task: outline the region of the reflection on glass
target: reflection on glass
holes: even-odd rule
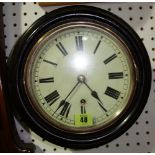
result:
[[[74,68],[78,71],[82,71],[87,69],[88,66],[90,61],[89,62],[89,57],[85,54],[84,54],[83,50],[82,52],[78,51],[78,53],[76,53],[73,57],[72,62],[73,68]]]

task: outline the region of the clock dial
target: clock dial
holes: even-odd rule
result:
[[[42,38],[42,42],[38,42],[34,47],[29,57],[28,57],[25,69],[25,87],[31,101],[36,108],[38,113],[40,113],[50,123],[62,127],[62,130],[70,130],[70,132],[85,132],[97,130],[105,127],[110,123],[119,117],[132,98],[135,84],[136,86],[134,64],[129,51],[121,39],[117,36],[112,35],[112,33],[106,29],[102,29],[93,24],[87,23],[83,24],[77,23],[71,23],[57,29],[53,34],[50,30]],[[77,123],[79,121],[83,118],[83,113],[85,117],[85,122]]]

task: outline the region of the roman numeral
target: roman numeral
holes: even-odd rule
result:
[[[82,36],[75,36],[76,46],[77,51],[83,51],[83,43]]]
[[[51,103],[49,105],[51,106],[54,102],[58,100],[60,97],[59,92],[58,94],[57,90],[54,91],[48,95],[43,99],[45,99],[47,103]]]
[[[83,105],[81,105],[81,114],[85,114],[86,112],[85,106]]]
[[[95,48],[93,53],[95,54],[101,42],[101,39],[97,44]]]
[[[104,59],[104,64],[107,64],[116,58],[117,56],[118,55],[114,54],[108,58],[105,60]]]
[[[115,72],[113,73],[109,73],[108,75],[110,80],[111,79],[119,79],[123,78],[123,72]]]
[[[57,47],[64,56],[66,56],[68,54],[66,50],[60,41],[58,44],[56,44]]]
[[[67,118],[71,107],[70,103],[66,102],[63,104],[63,107],[60,113],[60,115],[65,116]]]
[[[47,83],[54,82],[54,77],[49,77],[51,78],[45,78],[39,79],[39,82],[42,83]]]
[[[119,98],[120,94],[120,92],[110,87],[107,87],[106,92],[105,90],[105,94],[117,100]]]
[[[58,108],[59,110],[62,106],[61,112],[60,110],[60,115],[65,116],[67,118],[70,111],[71,106],[72,105],[64,100],[62,100],[59,105],[55,112],[54,113],[58,111]]]
[[[44,59],[43,61],[52,65],[57,66],[57,64],[48,60],[46,60]]]

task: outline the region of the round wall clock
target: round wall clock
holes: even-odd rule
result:
[[[11,105],[19,115],[23,117],[27,125],[39,135],[53,143],[63,146],[73,148],[79,148],[83,149],[96,147],[104,144],[116,138],[125,132],[135,121],[141,113],[147,101],[149,94],[151,82],[151,69],[148,55],[140,39],[130,26],[121,19],[113,14],[104,10],[89,6],[77,5],[64,7],[51,12],[38,19],[20,38],[14,47],[13,51],[8,61],[8,75]]]

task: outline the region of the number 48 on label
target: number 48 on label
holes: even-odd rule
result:
[[[75,125],[79,127],[82,126],[89,126],[93,125],[93,119],[91,115],[89,114],[76,114],[75,117]]]

